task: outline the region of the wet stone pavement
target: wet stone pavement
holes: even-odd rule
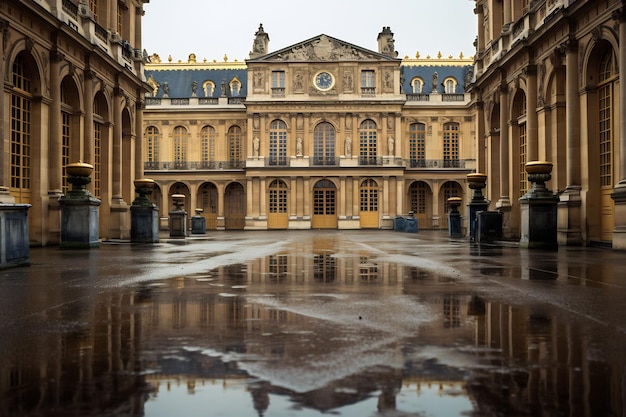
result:
[[[103,243],[99,249],[80,251],[43,248],[31,249],[31,266],[0,271],[0,416],[315,416],[326,414],[341,416],[588,416],[626,416],[626,253],[603,249],[563,248],[553,252],[505,247],[476,247],[462,239],[450,240],[444,232],[336,231],[214,232],[184,240],[162,239],[158,245]]]

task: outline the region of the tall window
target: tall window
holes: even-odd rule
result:
[[[213,167],[215,160],[215,143],[217,134],[215,128],[211,126],[204,126],[201,131],[201,158],[202,166],[206,168]]]
[[[269,187],[269,213],[287,213],[287,202],[288,190],[286,185],[284,181],[278,180],[273,180]]]
[[[525,168],[527,161],[527,127],[526,123],[522,123],[519,127],[519,180],[520,196],[525,195],[528,190],[528,186],[527,173]]]
[[[149,126],[146,130],[146,137],[147,161],[151,166],[155,166],[159,161],[159,142],[158,144],[159,133],[158,129],[154,126]]]
[[[362,122],[359,131],[359,161],[360,165],[377,165],[377,136],[376,125],[374,121],[369,119]]]
[[[425,166],[425,124],[421,123],[414,123],[410,125],[409,132],[409,150],[411,167],[421,167]]]
[[[411,184],[409,192],[410,192],[410,200],[411,206],[410,210],[414,212],[414,214],[426,214],[426,199],[428,187],[424,182],[415,182]]]
[[[118,2],[117,9],[117,31],[123,38],[123,14],[122,5]]]
[[[30,188],[31,131],[31,79],[25,68],[24,62],[22,56],[18,55],[14,62],[12,70],[12,79],[14,87],[11,97],[11,191],[17,203],[29,203],[30,197],[27,193]]]
[[[241,163],[242,153],[241,139],[242,134],[240,126],[233,126],[228,130],[229,148],[229,161],[231,167],[240,167]]]
[[[376,182],[372,179],[364,180],[361,185],[360,192],[360,211],[373,212],[378,211],[378,186]]]
[[[180,126],[174,128],[173,135],[173,147],[174,163],[176,167],[182,168],[186,165],[187,159],[187,132],[185,128]]]
[[[335,165],[335,130],[333,125],[327,122],[324,122],[317,125],[314,130],[314,165]]]
[[[93,174],[94,190],[94,194],[97,198],[101,196],[101,185],[102,155],[102,129],[103,125],[98,122],[94,122],[94,169]]]
[[[269,142],[269,161],[270,165],[287,165],[287,128],[285,123],[280,120],[275,120],[270,123]]]
[[[609,51],[603,58],[600,65],[598,90],[599,132],[600,180],[601,187],[610,187],[613,185],[612,172],[612,112],[613,92],[616,73],[613,51]]]
[[[272,95],[285,95],[285,71],[272,71]]]
[[[95,21],[98,22],[98,0],[89,0],[90,10],[92,13]]]
[[[66,112],[61,112],[61,163],[63,168],[62,181],[62,190],[64,194],[69,190],[68,186],[67,175],[64,168],[66,166],[70,163],[70,158],[71,118],[70,114]]]
[[[361,73],[361,90],[362,94],[369,95],[373,95],[375,92],[375,74],[374,70],[362,70]]]
[[[444,167],[459,167],[459,123],[444,123],[443,142],[443,147]]]

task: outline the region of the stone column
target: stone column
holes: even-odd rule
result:
[[[50,133],[48,163],[48,172],[49,186],[51,193],[55,193],[61,194],[62,184],[61,149],[61,93],[60,70],[60,64],[64,59],[64,55],[52,50],[50,58],[50,93],[52,102],[50,108]]]
[[[85,118],[84,119],[84,149],[83,160],[86,162],[95,166],[94,150],[95,145],[94,143],[95,137],[94,129],[93,108],[94,98],[93,85],[94,73],[87,69],[84,73],[84,104],[83,102]],[[88,184],[87,188],[90,192],[94,192],[94,180]]]
[[[527,108],[526,112],[527,118],[527,161],[534,161],[538,159],[538,124],[537,101],[538,96],[537,85],[537,67],[534,65],[529,65],[525,70],[527,77],[527,84],[528,88],[527,99]]]
[[[626,82],[620,82],[619,87],[620,106],[619,107],[620,133],[619,148],[618,153],[620,156],[617,174],[619,181],[616,185],[612,196],[615,206],[614,217],[615,225],[612,245],[613,249],[626,250]],[[613,17],[619,21],[619,70],[620,80],[626,80],[626,10],[622,8],[614,13]]]
[[[113,117],[114,122],[113,127],[113,141],[111,166],[112,172],[112,196],[113,200],[122,200],[121,184],[122,166],[122,106],[123,92],[117,87],[113,100],[114,104],[113,109],[114,114]]]
[[[506,27],[512,20],[512,12],[511,14],[512,9],[511,0],[503,0],[503,26]]]
[[[143,129],[143,116],[144,104],[143,99],[139,99],[136,103],[135,122],[135,164],[135,170],[134,179],[143,178],[144,167],[143,166],[143,146],[144,142]],[[142,97],[139,94],[138,97]]]
[[[500,197],[495,207],[502,211],[505,210],[510,210],[509,181],[509,146],[508,111],[508,87],[505,83],[500,86]]]
[[[485,46],[484,18],[484,9],[481,4],[474,9],[474,13],[478,16],[477,18],[478,22],[478,26],[477,30],[478,38],[477,50],[479,53],[483,51]]]
[[[486,151],[487,147],[485,141],[486,143],[485,128],[485,119],[484,104],[482,101],[478,101],[475,106],[476,112],[476,119],[477,141],[476,140],[477,147],[476,151],[477,163],[477,172],[487,172],[487,162]]]
[[[565,192],[560,195],[560,201],[558,205],[558,217],[557,240],[560,245],[582,245],[581,220],[581,190],[580,123],[580,102],[578,90],[579,81],[578,58],[578,43],[573,39],[560,46],[559,52],[565,50],[566,66],[566,161],[566,176],[567,186]]]

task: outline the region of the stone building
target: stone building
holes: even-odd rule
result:
[[[172,194],[185,194],[187,211],[202,209],[208,229],[230,229],[393,228],[395,217],[414,212],[421,228],[447,228],[447,198],[456,194],[467,200],[466,175],[475,171],[476,125],[465,86],[472,76],[472,59],[450,57],[398,58],[391,29],[385,26],[378,36],[377,52],[322,34],[277,51],[269,52],[269,35],[261,25],[255,35],[249,59],[244,62],[199,60],[191,53],[187,62],[165,62],[154,53],[144,73],[152,91],[147,95],[143,129],[145,176],[156,181],[155,199],[165,228]]]
[[[0,4],[0,27],[2,34],[0,49],[0,77],[3,87],[0,103],[0,185],[3,207],[19,204],[31,205],[28,215],[30,245],[44,245],[60,243],[60,212],[59,199],[68,189],[64,166],[80,160],[95,166],[89,191],[102,201],[99,211],[100,238],[129,238],[130,216],[129,205],[134,197],[133,179],[142,176],[141,140],[136,140],[137,132],[142,132],[141,106],[147,86],[142,80],[145,58],[141,48],[141,22],[145,0],[39,0],[31,1],[3,0]]]
[[[626,250],[626,106],[622,105],[626,97],[626,83],[621,83],[621,72],[626,70],[626,33],[624,2],[616,0],[601,2],[568,0],[512,1],[477,0],[475,12],[478,18],[477,53],[475,63],[476,80],[470,89],[476,105],[477,156],[478,170],[488,174],[487,194],[494,208],[504,212],[504,234],[510,238],[520,237],[520,207],[518,200],[529,187],[524,168],[526,161],[547,160],[553,163],[552,179],[547,185],[561,196],[558,208],[558,239],[560,244],[575,245],[599,244]]]

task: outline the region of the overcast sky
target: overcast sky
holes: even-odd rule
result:
[[[275,51],[321,34],[327,35],[372,50],[377,51],[377,36],[384,26],[389,26],[394,34],[395,46],[400,58],[407,56],[413,58],[418,50],[422,58],[428,55],[435,57],[440,50],[444,57],[451,55],[458,57],[461,51],[466,58],[475,54],[473,43],[477,32],[477,18],[473,12],[475,0],[339,0],[252,0],[226,1],[204,0],[151,0],[145,7],[145,15],[143,19],[143,47],[149,54],[158,53],[164,61],[171,54],[175,62],[181,60],[186,61],[189,54],[194,52],[198,59],[221,60],[226,53],[230,61],[248,59],[255,33],[261,22],[270,38],[269,52]]]

